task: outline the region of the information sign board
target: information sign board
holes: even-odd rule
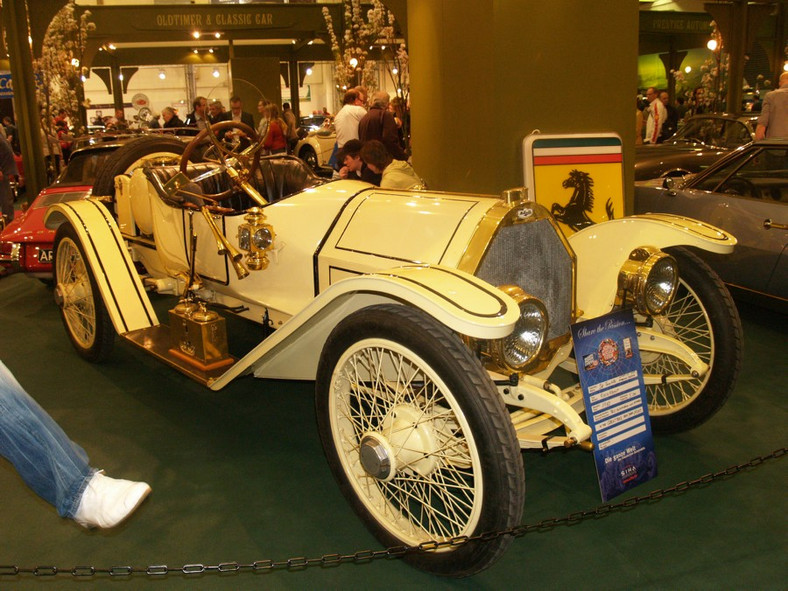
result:
[[[632,310],[621,310],[595,319],[578,323],[572,326],[573,344],[584,398],[587,420],[592,429],[592,441],[594,445],[594,456],[602,497],[604,502],[656,476],[657,469],[634,319]]]

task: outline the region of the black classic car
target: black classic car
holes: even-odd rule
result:
[[[753,140],[757,118],[756,114],[737,115],[729,114],[704,114],[690,117],[678,131],[663,143],[642,145],[636,148],[635,171],[635,181],[671,176],[681,176],[703,170],[715,162],[724,154]]]

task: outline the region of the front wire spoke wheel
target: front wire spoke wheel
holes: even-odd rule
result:
[[[657,327],[663,332],[681,341],[695,352],[703,362],[711,365],[714,346],[714,335],[711,330],[711,321],[698,296],[689,285],[681,281],[674,301],[663,315],[655,319]],[[711,374],[711,369],[705,376],[695,379],[649,385],[649,410],[652,415],[674,412],[692,403],[693,399],[699,395]],[[689,374],[690,367],[677,358],[669,355],[644,354],[644,372],[651,374],[662,375]]]
[[[654,317],[654,328],[690,347],[710,368],[704,375],[697,378],[647,385],[646,391],[652,426],[656,432],[670,433],[690,429],[704,422],[721,408],[734,388],[741,365],[742,331],[738,312],[727,289],[715,272],[700,258],[685,248],[675,247],[666,250],[677,259],[679,267],[679,284],[675,298],[664,314]],[[644,373],[669,376],[690,374],[690,368],[675,356],[644,351],[642,357]]]
[[[336,376],[337,396],[333,419],[341,432],[343,462],[355,475],[360,487],[367,491],[367,500],[371,511],[381,513],[409,544],[416,545],[426,539],[443,540],[468,533],[476,523],[479,510],[474,465],[478,470],[479,460],[474,443],[467,440],[468,427],[460,427],[449,433],[441,432],[441,426],[446,420],[448,406],[451,419],[459,425],[457,411],[445,397],[446,387],[438,377],[424,368],[424,361],[412,358],[398,344],[372,341],[348,352],[341,362]],[[397,475],[386,482],[369,474],[362,458],[362,446],[372,444],[364,438],[378,432],[396,460]],[[393,369],[393,382],[380,380],[384,366]],[[464,462],[453,462],[459,448],[465,450]]]
[[[326,342],[319,364],[316,385],[316,408],[321,439],[330,467],[344,495],[371,531],[387,546],[416,546],[428,542],[446,542],[432,551],[407,553],[404,560],[425,571],[448,576],[467,576],[494,564],[511,542],[510,536],[455,545],[448,543],[461,535],[471,538],[485,532],[505,530],[519,524],[524,502],[524,476],[519,447],[509,415],[492,381],[480,362],[454,333],[426,313],[400,305],[380,305],[358,310],[337,325]]]

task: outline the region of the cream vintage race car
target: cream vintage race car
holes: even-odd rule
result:
[[[687,247],[726,253],[735,246],[735,238],[713,227],[678,216],[639,216],[603,222],[566,237],[546,210],[513,189],[502,196],[385,190],[355,181],[324,181],[293,156],[258,157],[257,144],[235,153],[215,139],[229,122],[202,131],[187,148],[175,139],[143,138],[118,150],[96,182],[92,199],[59,204],[48,210],[47,225],[57,228],[55,247],[55,293],[68,334],[80,356],[99,362],[110,354],[117,334],[216,391],[240,376],[315,381],[318,428],[331,469],[350,504],[385,546],[428,545],[426,551],[408,552],[405,559],[422,570],[449,576],[471,575],[497,561],[513,538],[507,535],[463,543],[483,533],[509,529],[521,523],[525,494],[522,448],[590,447],[591,430],[585,419],[570,335],[570,325],[626,306],[635,310],[653,430],[672,432],[694,427],[715,413],[730,395],[740,367],[741,329],[736,310],[723,284]],[[260,343],[239,360],[228,356],[223,316],[232,313],[260,324]],[[165,323],[159,321],[147,291],[179,295]],[[192,163],[204,142],[210,143],[202,162]]]

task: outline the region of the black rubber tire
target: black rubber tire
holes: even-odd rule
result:
[[[158,152],[175,154],[178,158],[173,160],[173,164],[178,164],[178,160],[185,150],[186,144],[176,138],[162,135],[144,136],[133,140],[117,149],[107,160],[104,166],[97,174],[93,188],[93,196],[115,197],[115,177],[130,172],[139,160]]]
[[[524,471],[518,441],[508,413],[489,375],[457,335],[425,313],[404,305],[380,305],[363,309],[350,315],[336,326],[324,346],[317,373],[316,394],[316,412],[319,431],[328,463],[344,495],[365,524],[385,546],[414,545],[436,538],[423,528],[417,533],[409,532],[416,540],[399,536],[377,519],[354,488],[353,482],[370,491],[365,498],[371,505],[382,504],[390,514],[389,526],[396,529],[399,525],[420,527],[413,516],[430,515],[453,507],[445,499],[453,494],[446,475],[464,474],[462,482],[468,483],[479,512],[465,521],[463,535],[473,536],[485,532],[505,530],[519,524],[523,511],[525,490]],[[409,388],[403,387],[394,401],[386,398],[386,389],[375,390],[376,396],[365,396],[366,381],[360,398],[346,397],[360,403],[369,414],[364,419],[366,433],[373,429],[373,418],[383,434],[386,422],[412,404],[414,416],[419,415],[427,431],[437,428],[427,417],[435,409],[449,416],[444,425],[452,424],[450,445],[445,448],[468,450],[468,456],[457,459],[431,457],[430,452],[420,451],[416,457],[434,460],[429,476],[420,475],[425,480],[433,479],[423,487],[435,496],[425,493],[419,498],[440,498],[442,502],[416,503],[403,491],[422,490],[409,482],[419,478],[408,463],[393,471],[393,488],[387,488],[384,481],[358,469],[359,448],[358,425],[348,425],[348,417],[355,417],[356,410],[342,415],[341,402],[336,403],[338,427],[332,420],[333,403],[344,399],[337,393],[343,378],[333,377],[344,354],[366,339],[377,339],[377,343],[388,343],[420,358],[445,385],[445,389],[427,389],[426,384],[438,386],[429,375],[424,376],[422,390],[431,394],[420,398]],[[406,553],[404,560],[417,568],[439,575],[459,577],[472,575],[490,566],[501,556],[512,541],[512,536],[501,536],[485,542],[477,541],[439,551]],[[409,500],[404,512],[392,501],[398,494]],[[340,451],[336,446],[347,437],[350,448]],[[438,405],[424,403],[424,409],[417,406],[425,399],[443,401]],[[364,353],[382,350],[375,346],[358,349]],[[461,510],[451,516],[460,521],[466,517]],[[349,475],[341,457],[356,471]],[[482,494],[478,495],[477,479],[481,479]],[[461,420],[466,422],[468,432],[464,432]],[[396,453],[392,463],[401,461]],[[415,391],[420,387],[407,382]],[[478,453],[478,465],[472,460]],[[406,372],[400,367],[400,376]]]
[[[70,274],[66,269],[76,269],[78,274],[82,274],[80,286],[83,291],[89,286],[90,293],[85,293],[83,298],[88,306],[79,317],[92,322],[93,326],[86,329],[88,333],[80,338],[75,333],[81,326],[73,326],[72,323],[81,324],[64,306],[60,305],[61,317],[70,340],[79,355],[90,362],[98,363],[106,360],[112,352],[116,333],[96,283],[94,275],[85,256],[83,247],[76,231],[69,222],[65,222],[57,228],[54,243],[53,275],[55,282],[55,300],[62,298],[63,291],[68,292],[81,278]],[[72,257],[71,264],[59,259],[64,256]],[[88,285],[83,284],[85,275],[88,279]]]
[[[661,433],[674,433],[691,429],[708,420],[723,406],[733,390],[741,367],[742,347],[742,329],[738,311],[727,289],[716,273],[702,260],[686,248],[674,247],[665,250],[677,259],[680,280],[677,295],[666,314],[655,318],[657,324],[663,323],[711,367],[706,377],[684,383],[689,402],[678,403],[678,389],[667,385],[651,385],[646,388],[653,431]],[[664,362],[667,356],[663,355],[652,364],[644,356],[644,373],[660,373],[659,364]],[[677,409],[671,410],[670,400],[677,401]],[[707,332],[710,338],[698,337]],[[665,400],[659,409],[654,405]],[[683,373],[679,367],[677,373]],[[672,320],[666,321],[673,314]]]
[[[308,145],[304,145],[300,150],[298,156],[300,158],[309,166],[316,171],[320,170],[317,155],[314,149]]]

